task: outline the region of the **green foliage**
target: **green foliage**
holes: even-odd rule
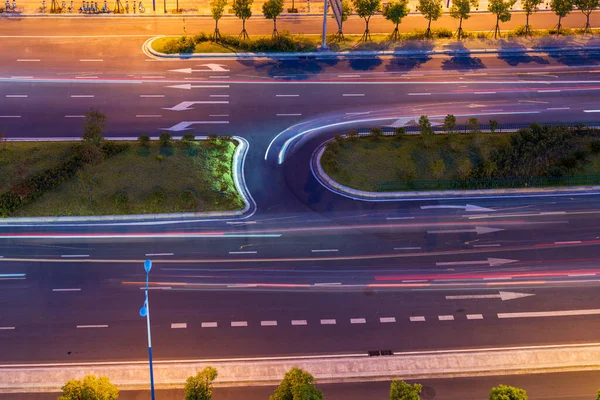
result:
[[[99,146],[103,138],[103,132],[106,126],[106,115],[96,110],[92,109],[85,114],[85,123],[83,133],[83,137],[84,141],[92,143]]]
[[[353,10],[351,5],[349,1],[347,0],[342,0],[342,10],[341,17],[342,23],[346,21],[351,14]]]
[[[420,400],[420,394],[422,390],[422,385],[416,383],[412,385],[405,382],[401,380],[396,380],[391,381],[390,390],[390,400]]]
[[[148,135],[140,135],[138,138],[138,142],[140,146],[141,147],[146,148],[149,146],[150,140],[150,136]]]
[[[468,179],[470,176],[472,169],[472,163],[470,159],[468,158],[463,158],[458,164],[457,170],[458,178],[461,179]]]
[[[315,387],[316,381],[312,375],[298,368],[295,367],[286,373],[283,379],[275,391],[273,395],[270,396],[270,400],[323,400],[323,393]]]
[[[381,128],[375,127],[370,130],[370,137],[375,140],[379,140],[383,135],[383,131]]]
[[[21,205],[21,198],[18,194],[13,191],[9,191],[1,194],[0,197],[0,217],[6,217],[18,209]]]
[[[450,133],[453,132],[456,128],[456,118],[453,114],[449,114],[445,117],[444,122],[443,126],[442,124],[442,128],[446,133]]]
[[[185,209],[195,209],[197,204],[197,198],[196,194],[193,190],[187,189],[181,193],[180,197],[180,201]]]
[[[211,12],[212,18],[217,22],[222,18],[225,8],[227,5],[227,0],[215,0],[211,2],[210,1]]]
[[[511,7],[513,7],[517,0],[490,0],[488,3],[488,9],[492,14],[496,15],[498,21],[503,22],[507,22],[511,20],[511,15],[510,11]]]
[[[327,142],[326,147],[325,145],[326,149],[327,150],[333,153],[337,153],[338,152],[340,148],[340,144],[336,141],[329,141],[331,142]]]
[[[193,142],[195,139],[195,135],[192,133],[186,133],[182,135],[182,139],[180,140],[188,142]]]
[[[529,400],[525,390],[510,386],[500,385],[493,388],[489,396],[489,400]]]
[[[395,31],[398,32],[398,26],[402,19],[408,15],[409,11],[408,4],[408,0],[393,0],[384,6],[382,14],[386,19],[390,21],[396,25]]]
[[[128,195],[126,191],[122,190],[115,192],[114,202],[115,200],[115,205],[118,207],[123,207],[128,205],[130,200]]]
[[[94,143],[86,141],[80,144],[77,148],[77,152],[79,156],[85,164],[96,165],[101,164],[104,159],[104,156],[100,147]]]
[[[93,375],[86,375],[83,381],[77,380],[70,380],[60,389],[64,392],[57,400],[117,400],[119,395],[119,390],[111,383],[107,377],[97,377]]]
[[[595,400],[600,400],[600,390],[598,390],[597,393],[597,399]]]
[[[571,0],[551,0],[550,5],[551,9],[555,14],[561,18],[565,17],[572,11],[573,7],[573,1]]]
[[[600,0],[573,0],[573,4],[580,10],[583,12],[582,13],[588,17],[588,24],[589,22],[589,16],[595,9],[600,7]]]
[[[165,158],[164,155],[160,154],[157,154],[156,157],[155,157],[158,162],[162,162],[164,159]]]
[[[491,133],[495,133],[497,129],[499,124],[498,123],[496,120],[490,120],[489,123],[490,127],[490,131]]]
[[[359,137],[359,135],[357,131],[356,130],[352,130],[347,133],[348,138],[352,141],[356,141]]]
[[[267,0],[263,5],[262,9],[264,15],[266,19],[271,19],[275,20],[283,11],[284,7],[284,0]]]
[[[432,174],[435,179],[441,179],[444,174],[445,170],[445,165],[443,161],[444,160],[438,159],[432,163],[430,167]]]
[[[114,141],[103,141],[100,148],[104,156],[104,158],[108,158],[113,156],[129,148],[130,144],[126,142]]]
[[[449,11],[452,18],[462,20],[470,19],[471,7],[476,8],[478,7],[478,0],[453,0]]]
[[[203,370],[198,372],[195,376],[190,376],[187,380],[184,388],[185,400],[208,400],[212,399],[212,392],[213,386],[212,382],[216,379],[218,373],[216,369],[210,366],[206,366]]]
[[[170,132],[165,131],[164,133],[163,131],[159,137],[159,140],[162,147],[170,147],[171,145],[172,140],[172,136]]]
[[[536,12],[538,8],[538,6],[545,0],[521,0],[521,5],[523,10],[528,16]]]
[[[378,11],[380,10],[381,3],[380,0],[352,0],[353,5],[355,13],[361,18],[367,20]]]
[[[429,136],[434,134],[434,132],[430,122],[427,116],[423,115],[419,118],[418,125],[419,123],[419,130],[422,136]]]
[[[338,134],[337,133],[334,137],[334,139],[340,146],[344,143],[345,139],[342,135]]]
[[[590,143],[590,152],[595,153],[599,153],[600,151],[600,140],[597,140]]]
[[[252,12],[251,8],[254,0],[233,0],[232,7],[235,15],[244,21],[252,16]]]
[[[178,38],[168,41],[163,47],[163,51],[168,54],[188,53],[192,53],[194,51],[195,45],[193,38],[186,36],[182,36]]]
[[[479,127],[480,127],[478,119],[474,117],[472,117],[467,120],[467,128],[473,133],[475,133],[479,131]]]
[[[428,21],[428,25],[425,36],[428,38],[431,36],[431,32],[430,27],[432,21],[435,21],[441,17],[443,13],[442,0],[419,0],[416,8]]]
[[[218,135],[216,134],[209,134],[207,137],[208,141],[213,143],[217,141],[218,139]]]
[[[403,137],[406,133],[406,129],[403,127],[398,127],[394,129],[394,133],[395,137],[399,139]]]
[[[166,194],[164,190],[160,187],[154,187],[150,193],[148,198],[150,202],[154,204],[158,204],[163,202],[166,196]]]

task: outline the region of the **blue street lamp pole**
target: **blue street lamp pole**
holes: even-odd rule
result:
[[[146,280],[145,301],[139,313],[141,317],[146,317],[147,324],[148,344],[149,359],[150,373],[151,395],[152,400],[155,400],[154,381],[152,359],[152,346],[151,341],[150,318],[149,304],[148,291],[148,285],[149,273],[151,269],[152,265],[151,259],[144,262],[144,268],[146,272]]]

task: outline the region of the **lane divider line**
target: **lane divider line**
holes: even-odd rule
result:
[[[411,322],[423,322],[425,321],[425,317],[423,316],[411,316],[410,319]]]
[[[364,324],[366,323],[366,319],[364,318],[351,318],[350,321],[351,324]]]
[[[292,326],[305,326],[307,325],[307,321],[305,320],[292,320],[291,323]]]
[[[53,292],[76,292],[81,291],[81,288],[59,288],[55,289],[52,289]]]
[[[187,323],[171,323],[171,328],[174,329],[186,329],[187,327]]]
[[[380,323],[394,323],[396,322],[396,318],[394,317],[380,317]]]
[[[202,322],[201,325],[202,328],[216,328],[218,326],[217,322]]]
[[[468,320],[479,320],[483,319],[483,315],[481,314],[467,314],[466,316]]]
[[[98,328],[108,328],[108,325],[78,325],[76,327],[79,329]]]
[[[232,321],[231,324],[232,327],[247,327],[248,325],[247,321]]]
[[[261,321],[261,326],[277,326],[277,321]]]
[[[321,325],[336,325],[336,319],[321,319],[320,322]]]

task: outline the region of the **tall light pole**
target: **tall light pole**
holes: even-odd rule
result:
[[[328,0],[324,0],[324,12],[323,21],[322,40],[322,44],[319,50],[324,51],[328,51],[329,49],[326,43],[326,34],[327,20],[328,4]]]
[[[152,400],[155,400],[154,381],[153,371],[152,356],[151,334],[150,323],[149,299],[148,294],[148,285],[149,273],[151,269],[152,265],[151,259],[144,262],[144,268],[146,272],[146,280],[145,301],[139,313],[141,317],[146,317],[147,325],[148,346],[149,356],[150,376],[151,392],[151,396]]]

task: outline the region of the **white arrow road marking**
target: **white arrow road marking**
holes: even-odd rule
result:
[[[478,234],[492,233],[495,232],[502,231],[505,229],[498,228],[484,227],[480,227],[478,226],[473,229],[469,229],[447,230],[439,230],[427,231],[427,233],[432,234],[455,233],[470,233],[472,232]]]
[[[190,74],[193,72],[228,72],[231,70],[224,68],[224,66],[220,64],[209,63],[211,64],[201,64],[197,66],[203,67],[207,67],[204,69],[195,69],[189,68],[169,70],[171,72],[177,72]]]
[[[518,262],[519,260],[508,259],[494,258],[487,258],[487,260],[477,261],[464,261],[442,262],[436,262],[437,267],[438,266],[461,265],[471,265],[488,264],[491,266],[499,266],[511,263]]]
[[[231,86],[227,85],[201,85],[183,84],[179,84],[181,85],[176,85],[166,86],[169,88],[184,89],[189,90],[193,88],[228,88]]]
[[[161,129],[169,131],[173,131],[177,132],[192,129],[189,125],[198,124],[227,124],[230,122],[228,121],[183,121],[181,122],[176,124],[169,128],[161,128]]]
[[[168,108],[162,108],[166,110],[178,111],[193,110],[194,108],[189,107],[195,104],[229,104],[229,101],[225,100],[217,100],[213,101],[184,101],[175,106]]]
[[[475,295],[464,295],[446,296],[446,300],[459,300],[482,299],[500,299],[503,301],[510,300],[532,296],[535,294],[522,293],[512,292],[505,292],[501,291],[497,294]]]
[[[421,206],[420,208],[424,210],[429,209],[462,209],[468,212],[493,212],[497,210],[478,206],[474,205],[466,204],[465,206],[459,205],[439,205]]]

